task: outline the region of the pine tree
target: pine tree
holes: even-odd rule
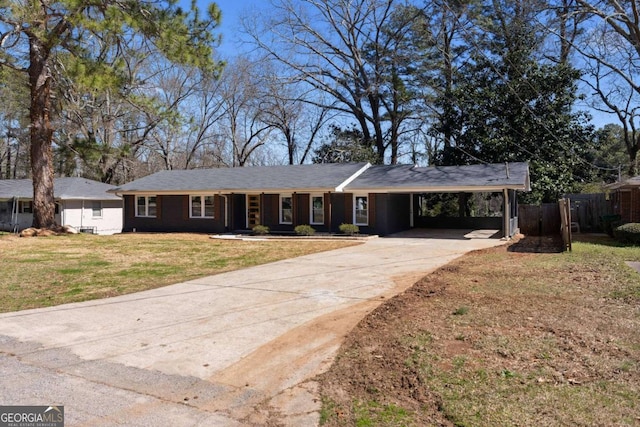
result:
[[[65,78],[76,79],[99,90],[106,87],[127,89],[118,67],[127,67],[126,57],[117,62],[112,59],[123,55],[128,44],[143,40],[145,49],[137,54],[160,52],[167,59],[173,62],[195,66],[214,72],[220,66],[212,59],[212,51],[216,40],[211,31],[220,21],[220,12],[215,4],[210,5],[207,17],[203,19],[194,2],[189,12],[179,8],[175,0],[31,0],[27,1],[0,0],[0,65],[20,73],[27,72],[30,95],[29,107],[31,167],[34,191],[33,202],[33,227],[50,228],[55,226],[53,186],[54,169],[52,148],[54,129],[52,124],[55,112],[52,97],[58,84]]]

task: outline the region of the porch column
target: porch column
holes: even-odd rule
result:
[[[298,225],[298,218],[297,212],[298,204],[296,198],[297,200],[297,193],[293,191],[291,199],[292,219],[292,226],[294,227]]]
[[[222,201],[223,205],[222,214],[223,212],[224,218],[224,225],[225,231],[229,231],[229,217],[230,213],[229,196],[221,193],[219,193],[219,196]]]
[[[265,193],[261,193],[260,196],[260,206],[259,219],[260,225],[264,225],[264,213],[263,215],[264,209],[264,197]],[[277,208],[280,209],[280,208],[281,207]]]
[[[412,193],[410,193],[410,228],[414,228],[414,194]]]
[[[327,194],[328,194],[327,201],[328,199],[328,217],[326,221],[328,225],[328,230],[329,234],[333,233],[332,226],[332,194],[330,190]]]

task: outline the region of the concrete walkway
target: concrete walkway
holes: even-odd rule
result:
[[[278,422],[289,425],[313,425],[317,423],[319,406],[312,378],[330,365],[343,337],[365,315],[386,299],[405,289],[425,274],[471,250],[494,246],[504,243],[481,231],[464,236],[459,232],[412,234],[369,240],[364,244],[204,278],[140,293],[107,299],[0,315],[0,402],[4,405],[65,405],[66,426],[119,425],[231,426],[238,425],[263,425]]]

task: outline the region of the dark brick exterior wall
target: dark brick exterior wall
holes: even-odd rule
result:
[[[155,218],[135,217],[135,197],[130,195],[124,196],[125,211],[123,232],[183,232],[220,233],[247,229],[246,194],[232,194],[224,196],[215,195],[215,217],[206,219],[189,217],[190,202],[189,195],[157,195],[157,214]],[[410,194],[368,194],[369,226],[360,226],[361,234],[376,234],[385,235],[410,228]],[[293,224],[280,224],[280,194],[260,194],[261,206],[260,219],[262,225],[266,225],[274,232],[293,232],[296,226],[310,224],[310,194],[306,193],[293,194]],[[353,193],[324,193],[324,224],[311,224],[316,231],[338,233],[340,224],[353,222]],[[225,228],[225,218],[229,224]]]
[[[617,190],[614,194],[613,207],[614,213],[620,215],[623,222],[640,222],[640,189],[625,190]]]
[[[134,231],[143,232],[187,232],[220,233],[225,231],[224,220],[224,199],[216,195],[214,201],[214,218],[189,218],[189,195],[157,195],[157,212],[156,217],[135,217],[135,196],[124,196],[124,207],[125,211],[123,231],[128,232]]]

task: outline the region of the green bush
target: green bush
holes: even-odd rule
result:
[[[340,233],[351,235],[358,234],[359,232],[359,228],[357,225],[353,224],[346,224],[344,223],[339,226]]]
[[[270,230],[268,226],[260,225],[255,225],[252,230],[254,235],[264,235],[269,234]]]
[[[294,230],[297,235],[306,236],[310,236],[314,234],[315,234],[316,230],[312,227],[309,225],[299,225],[294,228]]]
[[[605,215],[600,218],[601,220],[601,225],[604,232],[613,237],[614,235],[614,229],[622,224],[620,215]]]
[[[617,227],[612,231],[616,240],[623,243],[627,243],[636,245],[640,245],[640,223],[628,223]]]

